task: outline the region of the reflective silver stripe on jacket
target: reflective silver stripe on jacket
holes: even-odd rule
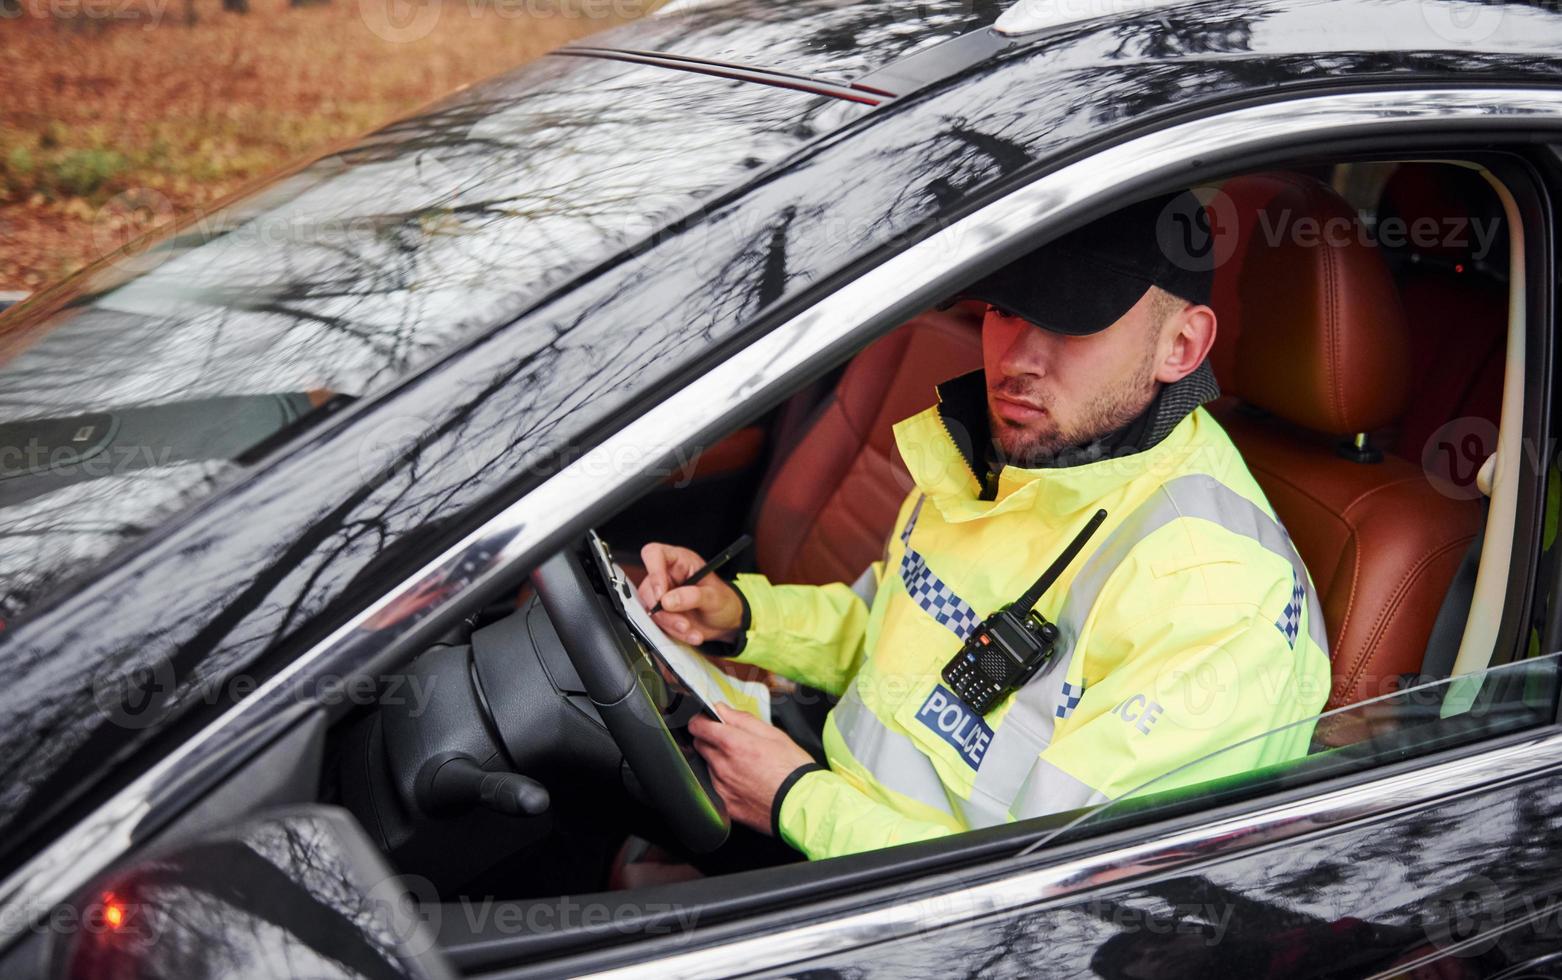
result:
[[[970,799],[956,802],[967,825],[979,828],[1026,817],[1083,806],[1106,797],[1039,757],[1051,741],[1056,719],[1070,706],[1064,684],[1075,650],[1075,641],[1108,579],[1138,543],[1173,520],[1188,518],[1208,520],[1253,541],[1290,562],[1298,581],[1306,583],[1308,635],[1319,648],[1327,652],[1322,613],[1302,562],[1284,529],[1261,508],[1207,474],[1195,474],[1169,480],[1122,522],[1086,561],[1071,586],[1056,620],[1061,636],[1056,657],[1016,695],[978,769]],[[854,684],[836,710],[837,727],[856,759],[884,786],[933,806],[928,779],[937,785],[938,809],[948,811],[947,797],[929,759],[909,738],[890,731],[856,696]]]
[[[1026,779],[1011,810],[1013,819],[1025,819],[1036,816],[1091,806],[1109,800],[1107,795],[1072,776],[1043,759],[1038,758]]]
[[[907,736],[889,729],[861,700],[854,681],[832,711],[830,717],[854,758],[869,771],[877,782],[893,791],[953,817],[948,795],[930,759]]]
[[[1173,520],[1186,517],[1209,520],[1287,559],[1299,581],[1306,584],[1308,633],[1321,650],[1328,651],[1322,613],[1304,565],[1283,528],[1260,507],[1207,474],[1192,474],[1169,480],[1112,531],[1075,576],[1056,621],[1060,631],[1059,654],[1019,693],[996,733],[974,782],[971,804],[989,822],[999,811],[1024,818],[1065,808],[1045,803],[1041,789],[1050,783],[1040,766],[1065,776],[1038,756],[1050,744],[1056,719],[1066,700],[1063,684],[1075,651],[1075,641],[1108,579],[1138,543]],[[1064,787],[1060,803],[1075,795]]]
[[[1181,518],[1194,518],[1210,521],[1238,535],[1246,537],[1287,561],[1307,594],[1308,634],[1321,651],[1328,651],[1323,615],[1304,564],[1285,530],[1260,507],[1212,477],[1204,474],[1193,474],[1168,481],[1108,536],[1074,580],[1056,622],[1064,639],[1070,646],[1108,578],[1138,542],[1172,521]]]
[[[871,609],[875,601],[878,587],[878,581],[874,575],[873,569],[870,564],[851,585],[851,591],[859,597]]]

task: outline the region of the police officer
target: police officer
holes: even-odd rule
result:
[[[759,574],[686,583],[701,557],[672,544],[647,544],[640,596],[666,631],[692,644],[731,642],[737,659],[840,696],[822,733],[828,767],[818,765],[781,730],[729,708],[724,724],[697,717],[689,727],[733,818],[821,859],[1117,799],[1158,778],[1156,789],[1192,783],[1303,755],[1331,679],[1323,620],[1308,572],[1234,445],[1202,404],[1219,395],[1207,359],[1216,331],[1209,261],[1179,246],[1179,236],[1208,226],[1193,194],[1182,192],[1133,205],[1032,252],[977,283],[968,294],[988,303],[982,330],[983,369],[938,386],[938,404],[894,426],[897,447],[915,482],[880,559],[853,585],[800,586],[772,583]],[[1100,508],[1109,518],[1035,607],[1061,631],[1056,653],[1033,678],[982,715],[950,690],[939,672],[982,618],[1019,596]]]

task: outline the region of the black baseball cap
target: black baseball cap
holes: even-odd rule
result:
[[[1153,285],[1190,302],[1208,304],[1214,263],[1214,241],[1208,216],[1199,200],[1187,190],[1132,204],[1053,241],[1017,259],[964,290],[961,296],[986,302],[1054,332],[1076,336],[1098,333],[1122,317]]]

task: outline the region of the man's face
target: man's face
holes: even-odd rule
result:
[[[1155,393],[1162,329],[1169,312],[1152,289],[1113,325],[1092,335],[1074,337],[1043,330],[1023,319],[989,306],[983,324],[982,343],[991,431],[1007,463],[1022,467],[1039,466],[1062,450],[1082,444],[1128,424],[1147,407]]]

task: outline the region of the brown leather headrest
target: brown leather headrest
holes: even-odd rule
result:
[[[1405,409],[1409,378],[1409,334],[1396,286],[1375,245],[1369,241],[1354,210],[1325,184],[1299,174],[1264,175],[1285,185],[1261,206],[1246,249],[1238,288],[1242,328],[1237,344],[1235,392],[1241,399],[1306,428],[1341,436],[1368,431],[1395,421]]]

